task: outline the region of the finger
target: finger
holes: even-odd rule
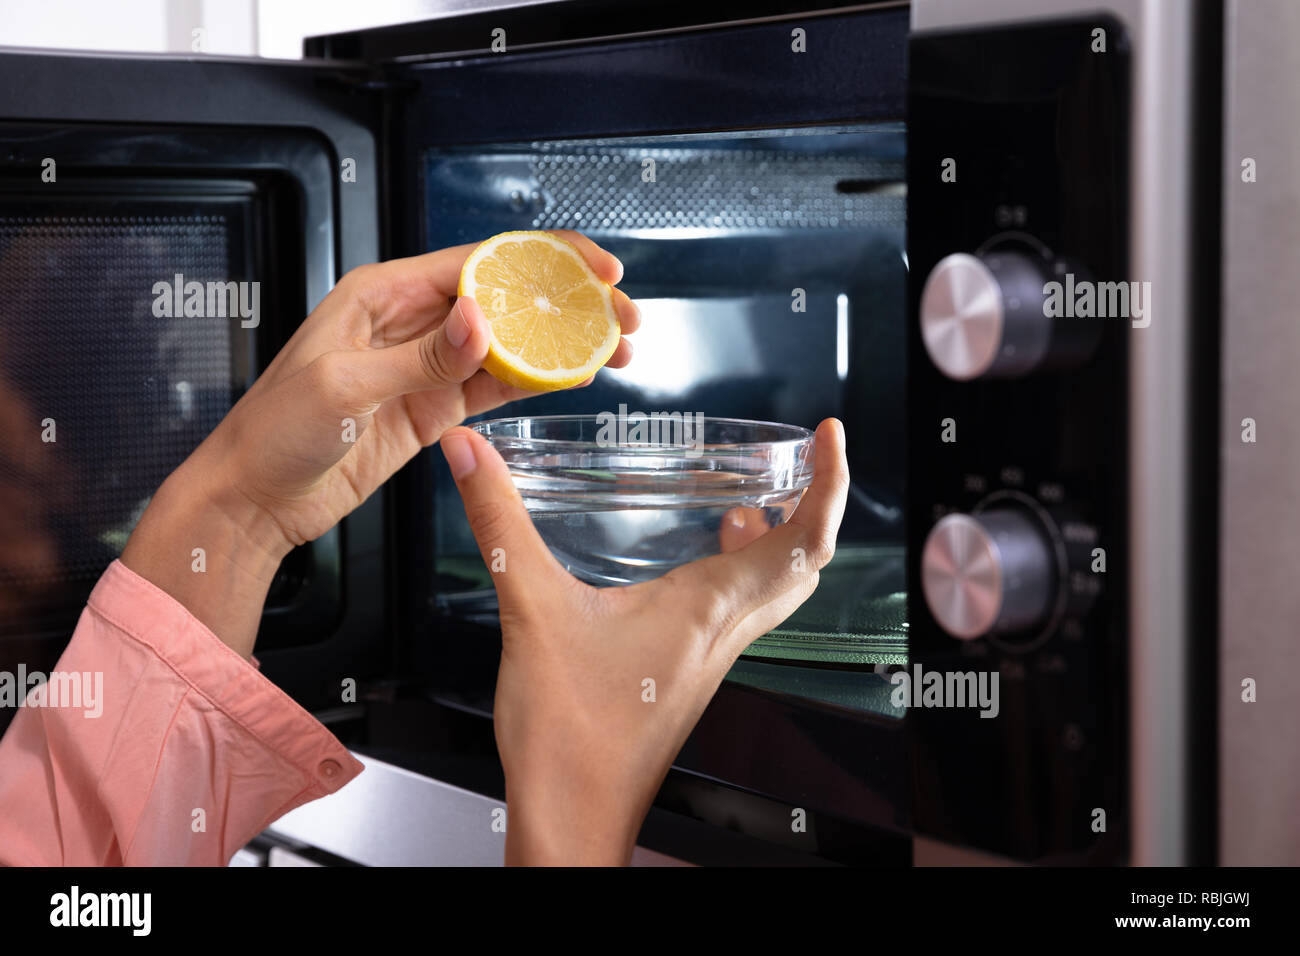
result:
[[[420,255],[365,265],[348,272],[335,290],[363,309],[370,321],[375,344],[382,346],[403,342],[422,333],[446,311],[448,301],[457,295],[460,274],[466,260],[479,243],[468,243]],[[614,285],[621,280],[624,268],[617,258],[580,233],[569,230],[557,230],[553,232],[576,247],[601,280]],[[616,291],[615,301],[625,332],[632,332],[639,324],[639,314],[629,300]]]
[[[474,417],[510,402],[534,396],[542,393],[512,386],[500,381],[485,370],[480,370],[462,385],[465,403],[465,417]]]
[[[622,263],[612,254],[602,248],[583,234],[570,230],[550,230],[551,233],[565,240],[577,248],[592,269],[601,280],[614,286],[622,279],[624,272]]]
[[[624,335],[632,334],[641,327],[641,313],[639,307],[622,290],[614,289],[613,293],[614,305],[620,322],[621,332]]]
[[[621,338],[613,353],[606,363],[606,367],[618,369],[626,366],[631,362],[633,354],[633,348],[630,342],[626,338]]]
[[[364,349],[347,353],[350,374],[354,380],[357,402],[378,403],[398,396],[462,383],[478,372],[488,351],[490,333],[486,319],[475,301],[467,296],[456,301],[444,324],[418,338],[401,344],[379,349]]]
[[[826,566],[834,555],[836,539],[847,501],[849,481],[843,425],[836,419],[827,419],[818,426],[814,451],[814,480],[788,522],[743,549],[743,554],[756,553],[753,566],[739,568],[735,594],[739,603],[738,624],[728,639],[730,653],[737,654],[758,637],[780,624],[810,596],[818,583],[820,570]]]
[[[737,551],[751,543],[770,529],[767,519],[762,509],[737,507],[729,510],[723,516],[719,531],[720,546],[723,553]]]
[[[536,530],[513,483],[504,460],[481,435],[465,427],[456,427],[444,433],[439,442],[461,496],[470,527],[485,562],[492,571],[495,585],[503,607],[556,586],[551,584],[569,576],[553,557]]]
[[[461,384],[461,407],[455,411],[454,402],[450,414],[447,403],[448,394],[438,390],[407,393],[400,409],[394,406],[396,414],[394,421],[400,423],[404,417],[415,425],[417,439],[423,447],[436,441],[448,426],[448,420],[462,420],[478,416],[507,403],[540,394],[503,383],[485,370],[480,369]]]
[[[549,393],[523,389],[503,383],[485,371],[480,371],[463,384],[465,399],[465,417],[477,416],[507,403]],[[607,363],[607,367],[620,368],[630,363],[633,352],[631,343],[623,339]],[[595,375],[570,388],[576,389],[588,386],[594,381]]]
[[[789,520],[789,524],[805,529],[810,535],[831,535],[822,542],[833,552],[835,534],[840,524],[846,505],[849,486],[849,475],[845,450],[845,435],[842,423],[837,419],[831,418],[820,422],[815,434],[814,461],[814,480]]]
[[[477,244],[470,243],[415,256],[365,265],[347,273],[336,288],[368,315],[375,344],[383,346],[405,341],[422,333],[447,310],[448,302],[457,295],[461,270],[466,260]]]
[[[844,509],[849,485],[842,424],[830,418],[817,427],[815,448],[814,480],[788,522],[764,534],[741,549],[693,562],[671,572],[677,581],[694,593],[693,604],[721,614],[732,633],[726,638],[736,653],[751,641],[778,624],[813,592],[819,572],[833,555],[835,539]]]

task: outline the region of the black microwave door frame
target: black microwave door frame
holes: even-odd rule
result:
[[[256,240],[273,248],[278,240],[301,246],[282,266],[303,276],[279,315],[266,315],[246,362],[246,385],[344,272],[380,257],[378,106],[366,72],[336,64],[262,61],[212,57],[111,55],[0,50],[0,88],[7,92],[0,110],[0,174],[24,196],[55,196],[63,184],[69,208],[101,185],[142,177],[166,190],[168,180],[209,183],[277,179],[273,231]],[[290,593],[264,616],[258,657],[264,672],[305,705],[316,709],[338,703],[340,679],[385,673],[391,662],[384,625],[387,605],[381,496],[376,495],[338,528],[298,551],[285,564]],[[20,639],[51,648],[67,638],[72,626],[40,622]],[[41,182],[42,161],[47,156],[57,160],[57,182]],[[341,182],[340,160],[355,159],[355,182]],[[309,645],[293,640],[310,631],[326,637]],[[284,649],[274,648],[280,636],[288,636]],[[30,193],[20,184],[30,175]]]
[[[390,103],[388,180],[393,196],[395,254],[424,252],[422,156],[427,149],[537,140],[758,129],[904,120],[908,10],[891,7],[549,47],[508,54],[427,58],[388,65],[389,73],[404,89]],[[844,823],[905,834],[911,824],[904,722],[727,682],[720,689],[678,758],[656,805],[731,828],[788,838],[792,806],[824,815],[824,834]],[[489,718],[500,643],[490,615],[475,622],[442,614],[428,593],[434,578],[434,451],[420,456],[392,482],[401,525],[390,528],[394,550],[404,568],[395,613],[403,675],[413,692],[433,699],[459,731],[436,735],[431,746],[464,752],[413,758],[450,781],[471,789],[499,790],[500,779],[490,727],[464,730],[466,712]],[[348,51],[369,49],[366,33],[329,39]],[[804,29],[809,54],[792,50],[794,28]],[[400,761],[398,753],[374,738],[377,753]],[[746,792],[770,799],[747,802]]]

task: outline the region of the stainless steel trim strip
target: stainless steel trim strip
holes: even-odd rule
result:
[[[1300,589],[1295,585],[1300,562],[1300,392],[1300,332],[1295,295],[1296,268],[1300,263],[1300,127],[1295,121],[1300,90],[1300,6],[1292,0],[1228,0],[1225,11],[1225,73],[1223,169],[1222,382],[1220,652],[1219,863],[1226,865],[1296,865],[1300,863],[1300,699],[1294,677],[1300,670]],[[1242,442],[1242,419],[1255,419],[1257,442]],[[1256,161],[1256,182],[1243,182],[1241,163],[1247,157]],[[1257,681],[1257,702],[1242,701],[1244,678]]]
[[[323,851],[365,866],[500,866],[504,864],[505,832],[504,802],[435,780],[368,756],[353,753],[366,769],[355,779],[336,792],[295,809],[270,825],[267,834]],[[630,864],[635,867],[690,866],[688,862],[639,846],[634,848]],[[268,865],[317,865],[304,858],[277,847]]]
[[[1134,146],[1131,194],[1134,279],[1151,282],[1150,326],[1133,330],[1130,355],[1130,652],[1130,792],[1132,828],[1131,859],[1138,865],[1183,865],[1189,862],[1188,830],[1190,685],[1189,651],[1189,516],[1190,351],[1191,171],[1192,3],[1147,1],[1140,4],[1141,27],[1135,40]]]
[[[334,793],[301,806],[280,818],[268,830],[270,834],[323,850],[353,862],[371,866],[501,866],[504,861],[505,832],[494,828],[494,811],[504,810],[504,802],[446,784],[364,755],[354,754],[366,767],[358,777]]]

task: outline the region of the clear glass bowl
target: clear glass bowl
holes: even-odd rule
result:
[[[760,518],[774,528],[790,516],[813,477],[813,433],[803,427],[742,420],[687,416],[690,425],[661,420],[656,431],[628,416],[621,427],[613,416],[567,415],[490,420],[471,425],[501,453],[540,535],[557,558],[573,575],[595,585],[622,585],[652,579],[681,564],[719,552],[723,518],[734,508],[746,508],[746,522]]]

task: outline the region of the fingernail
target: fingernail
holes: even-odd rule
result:
[[[738,529],[744,529],[746,522],[746,518],[744,512],[739,510],[735,510],[730,513],[728,517],[731,524]]]
[[[459,306],[453,308],[446,322],[445,327],[447,338],[453,348],[459,348],[463,346],[470,336],[470,327],[463,314],[463,307]]]
[[[443,437],[440,442],[444,454],[454,479],[458,480],[474,471],[476,464],[475,454],[468,439],[460,435]]]

